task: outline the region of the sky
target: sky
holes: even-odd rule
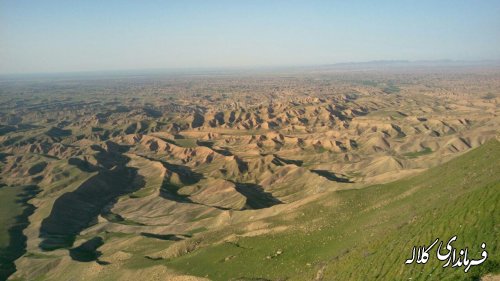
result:
[[[378,60],[500,60],[500,1],[471,0],[467,1],[453,0],[335,1],[305,0],[301,1],[259,0],[184,0],[172,1],[136,0],[42,0],[0,0],[0,74],[149,69],[220,68],[317,65]]]

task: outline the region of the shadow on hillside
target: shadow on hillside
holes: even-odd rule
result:
[[[97,250],[100,246],[104,245],[104,240],[100,237],[95,237],[83,243],[79,246],[71,249],[69,251],[70,256],[73,260],[81,262],[88,262],[97,261],[100,265],[110,264],[107,262],[99,261],[99,257],[103,254]]]
[[[137,169],[124,166],[130,159],[120,153],[126,152],[128,148],[111,142],[106,142],[106,149],[101,147],[92,147],[97,152],[96,157],[100,165],[96,166],[88,165],[78,160],[72,160],[68,162],[84,171],[98,171],[98,173],[84,182],[77,188],[74,191],[65,193],[55,200],[50,213],[42,222],[39,236],[42,240],[39,246],[42,250],[48,251],[63,248],[67,248],[72,246],[78,233],[97,222],[98,216],[116,202],[116,199],[121,196],[138,190],[145,185],[144,178],[137,173]]]
[[[303,161],[301,160],[296,160],[286,159],[279,156],[275,154],[273,154],[274,159],[273,157],[272,163],[279,166],[288,165],[292,165],[301,166],[303,165]]]
[[[344,177],[340,177],[335,174],[335,173],[325,170],[310,170],[310,171],[331,181],[334,181],[344,183],[352,183],[354,182],[349,179]]]
[[[161,240],[174,241],[180,241],[191,237],[190,235],[186,235],[168,234],[158,234],[142,232],[139,234],[144,237],[152,238]]]
[[[248,209],[261,209],[271,207],[278,204],[283,204],[280,200],[274,197],[271,193],[265,192],[263,188],[259,184],[233,182],[235,185],[237,191],[247,198],[246,207]]]
[[[169,171],[174,173],[178,175],[180,181],[180,185],[172,184],[169,177],[167,172],[162,184],[160,191],[160,197],[171,200],[180,203],[195,203],[187,196],[178,194],[178,190],[183,186],[195,184],[199,182],[203,178],[203,174],[192,171],[189,167],[175,164],[172,164],[165,161],[157,160],[153,160],[161,162],[164,167]]]

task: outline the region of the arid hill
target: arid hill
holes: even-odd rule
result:
[[[211,258],[206,251],[215,244],[245,247],[237,242],[246,237],[270,237],[301,228],[293,222],[316,203],[326,209],[341,202],[358,206],[359,202],[335,195],[346,191],[363,190],[372,184],[385,184],[431,171],[475,148],[499,138],[500,71],[496,69],[450,71],[441,69],[429,71],[332,71],[321,69],[302,73],[182,75],[99,79],[29,80],[0,80],[0,194],[4,203],[0,244],[2,259],[1,276],[13,280],[171,280],[223,280],[232,274],[225,272],[211,277],[206,263],[199,269],[187,269],[183,259],[191,260],[193,252]],[[324,254],[324,260],[304,261],[305,273],[287,274],[290,280],[311,280],[309,273],[333,276],[326,265],[331,263]],[[323,216],[311,217],[310,231],[323,227]],[[243,277],[276,280],[284,276],[265,269],[268,275]],[[378,204],[369,203],[366,210],[382,208],[391,200],[390,195]],[[229,254],[218,263],[238,262],[238,254]],[[334,239],[346,239],[347,233],[335,232]],[[279,258],[281,249],[268,255],[270,260]],[[409,196],[413,191],[409,190],[396,196]],[[338,215],[352,215],[338,211]]]

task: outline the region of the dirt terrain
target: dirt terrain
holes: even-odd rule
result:
[[[336,192],[362,189],[375,184],[383,184],[411,177],[432,169],[499,137],[500,72],[498,68],[470,66],[456,69],[438,68],[423,69],[417,68],[355,71],[324,68],[262,73],[202,73],[138,76],[39,78],[1,78],[0,83],[0,192],[20,191],[9,197],[2,195],[4,202],[18,202],[20,210],[6,219],[0,236],[6,259],[2,263],[2,276],[15,280],[94,280],[211,280],[210,276],[201,275],[177,265],[186,255],[203,251],[207,246],[238,242],[239,238],[269,237],[295,229],[297,217],[312,204],[337,207]],[[418,185],[396,197],[382,200],[365,208],[366,213],[383,208],[394,200],[402,200],[418,191]],[[319,281],[330,270],[317,263],[311,275]],[[228,255],[222,262],[229,262],[237,256]],[[281,256],[278,249],[269,259]]]

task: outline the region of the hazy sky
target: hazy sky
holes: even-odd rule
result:
[[[0,0],[0,73],[85,71],[133,69],[304,65],[375,60],[429,60],[444,59],[469,60],[500,59],[500,1],[459,0],[441,1],[436,0],[392,1],[322,1],[306,0],[300,1],[244,0],[224,1],[208,0],[200,1],[180,0],[176,1],[78,0],[53,1],[49,0]]]

